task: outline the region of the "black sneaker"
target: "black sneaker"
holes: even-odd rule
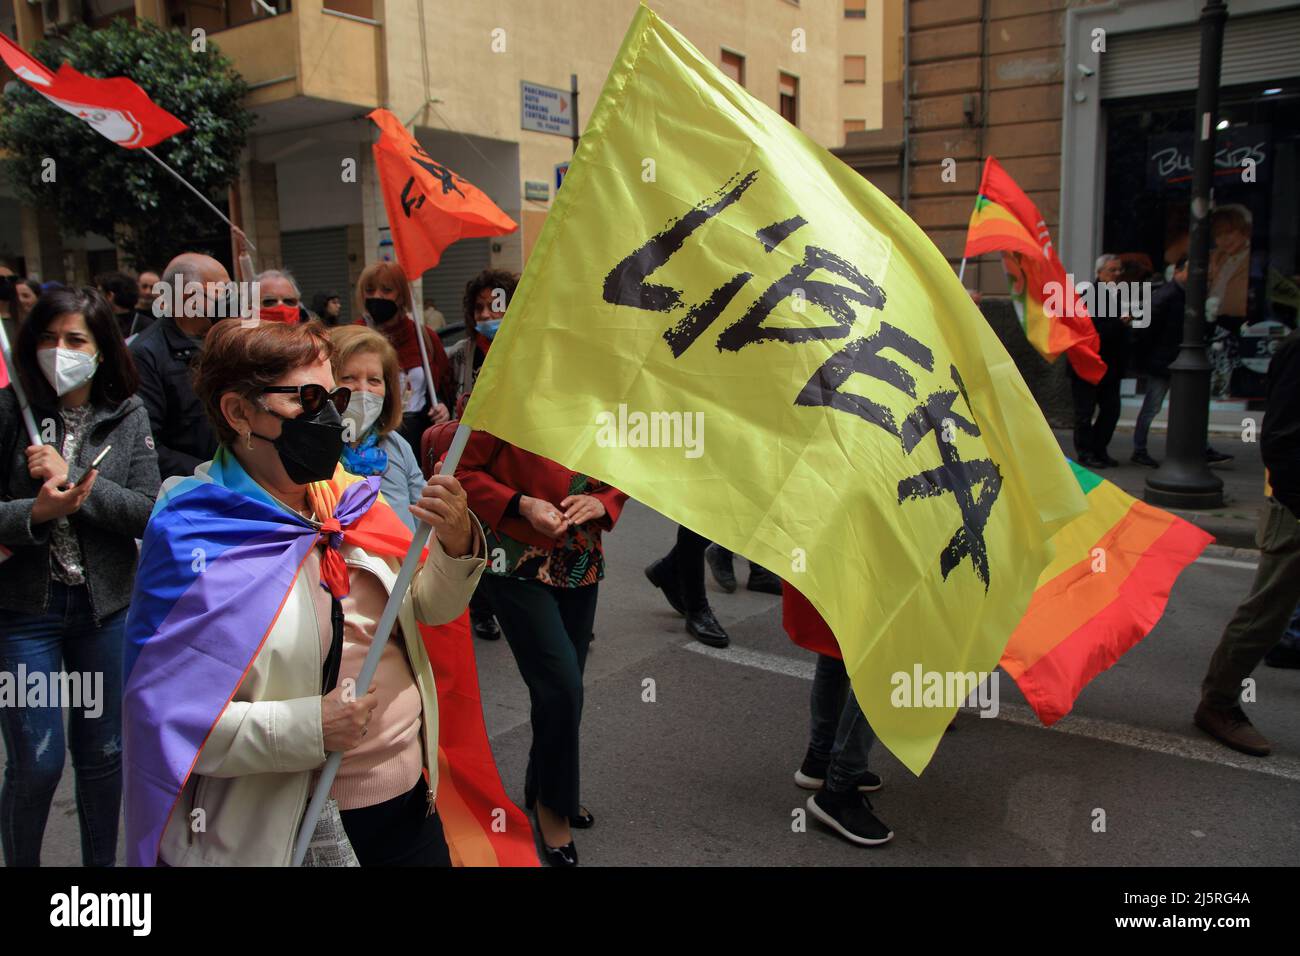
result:
[[[1233,461],[1235,456],[1220,452],[1208,446],[1205,452],[1205,459],[1208,464],[1219,464]]]
[[[870,801],[855,790],[842,794],[823,790],[807,798],[806,807],[813,816],[848,841],[861,846],[874,846],[884,844],[893,838],[893,832],[873,814]]]
[[[829,758],[818,758],[809,751],[806,755],[801,766],[794,774],[794,780],[797,786],[809,790],[820,790],[824,785],[825,777],[829,764]]]
[[[705,557],[714,578],[721,589],[727,593],[734,593],[737,587],[737,582],[734,572],[733,557],[732,553],[723,549],[716,544],[709,544],[705,552]]]
[[[882,779],[875,773],[868,770],[858,777],[856,788],[859,792],[874,792],[879,790],[883,785]]]
[[[1159,468],[1159,462],[1155,459],[1145,450],[1140,450],[1133,453],[1130,459],[1132,463],[1151,468]]]
[[[748,590],[780,596],[783,592],[780,578],[772,572],[751,562],[750,571],[747,583]]]

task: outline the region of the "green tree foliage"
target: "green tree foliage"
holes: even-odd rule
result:
[[[117,146],[19,81],[7,88],[0,111],[0,149],[8,151],[7,176],[23,199],[52,210],[66,234],[96,233],[112,238],[137,265],[157,265],[179,251],[186,240],[221,229],[220,221],[193,194],[140,151]],[[238,175],[240,154],[255,117],[241,105],[248,85],[210,42],[199,52],[190,35],[144,23],[135,26],[120,17],[103,29],[76,26],[66,37],[42,40],[32,53],[53,71],[65,60],[85,75],[102,78],[126,75],[143,88],[154,102],[190,127],[158,144],[152,150],[211,199],[219,200]],[[53,182],[43,181],[47,158],[55,159]]]

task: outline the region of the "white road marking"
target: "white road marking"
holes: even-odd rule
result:
[[[1254,563],[1237,561],[1210,557],[1198,557],[1194,563],[1222,567],[1235,568],[1252,571],[1257,570],[1258,565]]]
[[[1140,728],[1118,722],[1070,714],[1051,728],[1044,727],[1028,705],[1002,702],[997,719],[1051,733],[1065,734],[1218,765],[1300,782],[1300,758],[1273,755],[1262,759],[1238,754],[1208,739],[1198,739],[1148,728]],[[680,647],[719,660],[806,680],[812,680],[816,664],[792,658],[733,646],[724,649],[714,648],[693,641]],[[1189,706],[1188,719],[1190,724],[1191,711]]]

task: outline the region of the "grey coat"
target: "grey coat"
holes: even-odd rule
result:
[[[142,535],[161,484],[148,415],[140,397],[133,396],[113,408],[96,406],[87,435],[69,468],[75,482],[106,444],[114,446],[101,465],[92,491],[80,509],[69,517],[80,543],[91,607],[96,621],[121,609],[130,602],[138,555],[135,540]],[[31,510],[41,483],[28,474],[25,451],[30,443],[12,388],[0,389],[0,543],[14,554],[0,566],[0,610],[38,614],[47,611],[51,576],[49,523],[31,526]],[[56,425],[55,449],[61,449],[64,431],[61,417],[52,409],[32,408],[39,427],[47,419]]]

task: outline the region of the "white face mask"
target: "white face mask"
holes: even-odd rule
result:
[[[343,417],[346,430],[351,422],[351,433],[347,440],[356,441],[364,437],[377,420],[383,409],[384,397],[376,393],[361,391],[353,391]]]
[[[81,351],[56,347],[38,350],[37,358],[42,371],[58,396],[61,397],[89,382],[94,375],[99,361],[99,354],[91,355]]]

